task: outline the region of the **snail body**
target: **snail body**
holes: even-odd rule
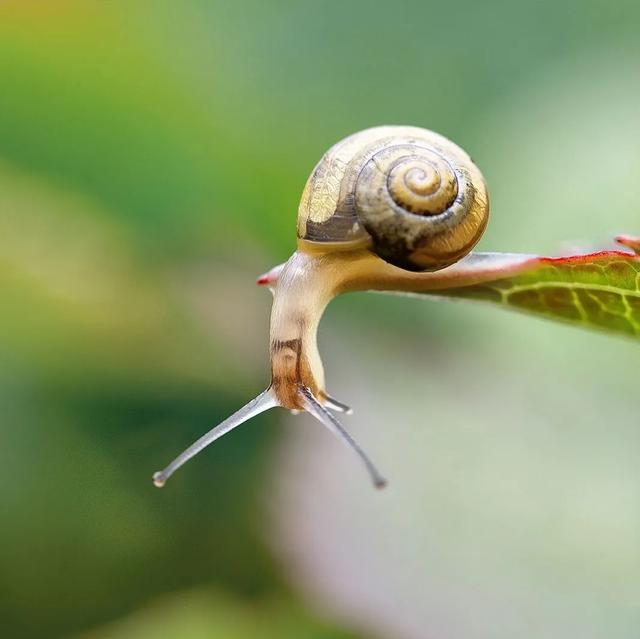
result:
[[[271,287],[274,295],[270,333],[271,384],[263,393],[192,445],[164,470],[154,475],[155,484],[161,486],[174,471],[211,442],[253,416],[275,406],[309,412],[359,453],[377,487],[385,485],[384,479],[330,410],[345,411],[349,408],[328,395],[316,337],[319,322],[326,305],[339,293],[362,290],[420,291],[436,271],[456,263],[472,250],[486,227],[489,209],[486,185],[480,172],[466,152],[442,136],[418,127],[382,126],[358,132],[333,145],[316,166],[305,185],[299,208],[297,227],[297,249],[288,261],[258,281]]]
[[[306,401],[295,390],[296,383],[306,386],[319,398],[325,395],[324,376],[315,337],[321,313],[332,297],[347,290],[379,289],[388,281],[395,287],[411,280],[410,272],[438,270],[450,265],[468,253],[479,239],[488,221],[488,196],[483,176],[464,151],[441,135],[417,127],[384,126],[365,130],[345,138],[329,149],[313,170],[305,186],[299,207],[297,228],[298,250],[282,269],[275,289],[271,325],[272,386],[282,406],[300,410]]]

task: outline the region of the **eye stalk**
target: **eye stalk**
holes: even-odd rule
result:
[[[257,283],[271,288],[274,296],[270,332],[271,383],[267,389],[238,411],[199,439],[152,479],[159,488],[181,466],[215,440],[255,416],[276,406],[309,413],[358,455],[377,489],[387,484],[376,467],[331,411],[350,413],[351,409],[326,393],[323,366],[317,346],[317,328],[324,309],[333,297],[345,292],[364,290],[420,290],[430,273],[454,263],[468,253],[480,238],[488,220],[488,197],[483,177],[465,152],[441,135],[414,127],[383,126],[358,132],[333,146],[317,164],[305,187],[298,212],[298,248],[287,262],[258,277]]]

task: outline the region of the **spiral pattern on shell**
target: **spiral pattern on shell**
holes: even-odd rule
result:
[[[433,270],[452,264],[470,251],[482,234],[488,220],[488,196],[482,175],[465,152],[447,139],[430,131],[413,127],[377,127],[350,136],[330,149],[317,166],[307,183],[299,211],[298,237],[313,242],[354,243],[369,239],[373,251],[392,264],[411,270]]]
[[[454,171],[445,160],[434,153],[429,158],[426,150],[422,156],[415,155],[402,157],[390,168],[387,179],[387,187],[392,198],[397,205],[414,214],[425,215],[436,215],[441,213],[451,206],[458,192],[458,184]]]

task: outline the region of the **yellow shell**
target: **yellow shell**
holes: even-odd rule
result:
[[[464,151],[446,138],[426,129],[404,126],[382,126],[361,131],[337,143],[322,158],[307,181],[299,207],[298,220],[298,237],[306,242],[354,245],[369,242],[373,251],[392,264],[411,270],[435,270],[452,264],[469,252],[478,241],[487,223],[489,210],[487,189],[481,173]]]

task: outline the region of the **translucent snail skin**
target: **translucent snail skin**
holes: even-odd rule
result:
[[[230,417],[204,435],[152,479],[160,487],[184,463],[221,436],[256,415],[276,406],[309,413],[357,452],[377,488],[383,487],[387,482],[333,414],[351,409],[327,394],[322,363],[317,346],[317,328],[324,309],[334,296],[346,292],[367,290],[417,292],[436,286],[431,273],[456,263],[471,251],[486,227],[489,209],[487,189],[482,175],[465,152],[447,139],[426,129],[404,126],[382,126],[361,131],[337,143],[324,155],[308,179],[300,203],[297,226],[297,249],[286,263],[272,270],[258,281],[271,286],[274,294],[270,331],[271,383],[267,389]]]

